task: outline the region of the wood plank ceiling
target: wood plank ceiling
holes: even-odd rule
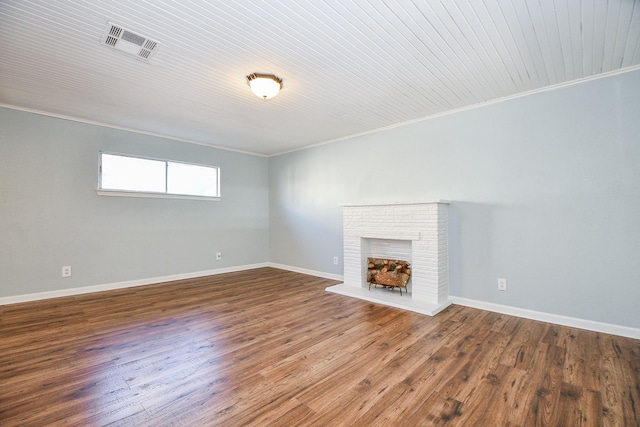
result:
[[[153,0],[148,2],[113,0],[108,2],[75,0],[57,1],[1,0],[0,5],[0,104],[168,136],[174,138],[266,155],[293,150],[522,93],[601,74],[640,67],[640,0],[396,0],[222,1],[216,2]],[[109,21],[161,42],[159,48],[148,62],[140,61],[99,43]],[[251,94],[244,77],[253,72],[273,72],[284,79],[284,90],[275,98],[264,102]]]

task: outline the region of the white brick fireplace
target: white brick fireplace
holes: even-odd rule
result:
[[[328,291],[430,315],[434,315],[450,305],[448,277],[448,213],[449,201],[443,200],[434,201],[379,204],[363,204],[343,205],[344,271],[344,283],[325,289]],[[384,288],[370,288],[366,282],[367,257],[398,259],[410,262],[412,271],[407,293],[400,296],[399,292]]]

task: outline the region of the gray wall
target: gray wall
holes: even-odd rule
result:
[[[342,275],[342,265],[332,266],[332,256],[342,257],[342,203],[357,202],[451,199],[450,248],[451,293],[455,296],[632,327],[640,327],[640,150],[640,70],[490,105],[377,133],[267,159],[128,132],[0,108],[0,297],[141,279],[265,262],[271,262]],[[112,151],[217,165],[222,169],[222,202],[96,196],[98,150]],[[497,277],[508,278],[509,291],[497,292]],[[60,278],[60,266],[72,265],[73,277]],[[224,260],[215,262],[214,252],[224,251]]]
[[[10,296],[202,271],[212,269],[268,262],[268,160],[264,158],[28,113],[0,107],[0,297]],[[221,166],[222,202],[97,196],[96,191],[98,150],[118,152]],[[72,265],[72,277],[62,279],[60,270],[63,265]],[[223,250],[223,259],[215,262],[215,253]]]
[[[493,104],[360,137],[270,158],[270,261],[333,274],[342,274],[342,265],[332,266],[332,256],[342,256],[342,215],[340,203],[451,199],[450,224],[450,275],[452,295],[492,303],[632,327],[640,326],[640,123],[640,70]],[[497,277],[508,278],[509,291],[497,291]]]

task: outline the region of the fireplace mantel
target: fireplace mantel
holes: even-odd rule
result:
[[[448,208],[451,201],[439,199],[430,201],[408,202],[343,204],[344,266],[344,283],[327,288],[327,291],[371,301],[430,315],[434,315],[450,305],[448,290]],[[409,256],[412,269],[411,293],[400,295],[384,289],[369,290],[366,281],[366,258],[371,255],[393,257],[391,253],[379,254],[370,254],[371,249],[382,247],[391,252],[397,243],[399,251]]]

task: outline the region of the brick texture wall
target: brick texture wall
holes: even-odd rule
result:
[[[357,287],[366,287],[366,260],[370,253],[370,239],[410,242],[410,260],[412,269],[411,288],[411,298],[436,304],[442,303],[448,299],[449,288],[448,277],[448,200],[428,202],[367,205],[344,205],[343,211],[344,257],[344,281],[346,285]],[[402,243],[398,249],[398,259],[406,259],[406,243]],[[389,242],[387,249],[393,246],[393,242]],[[390,253],[380,254],[392,257]]]

